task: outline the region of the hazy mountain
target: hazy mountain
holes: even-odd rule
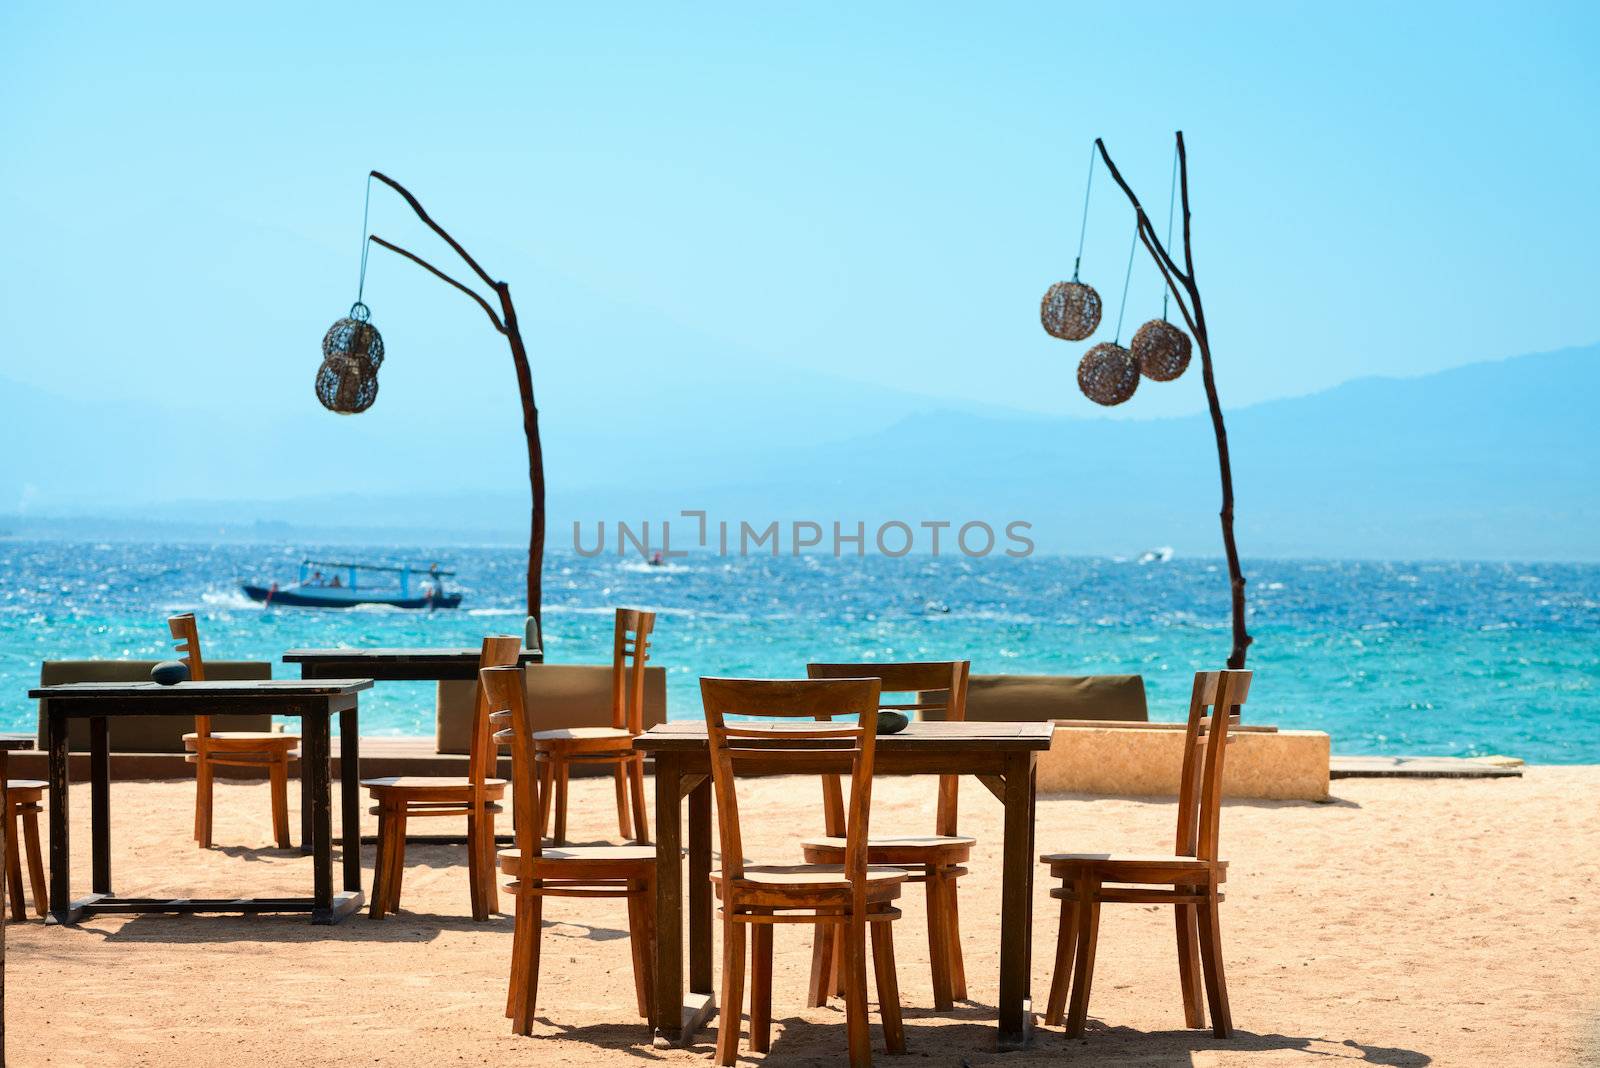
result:
[[[571,521],[582,519],[588,544],[597,520],[658,523],[692,507],[733,522],[808,519],[823,523],[941,520],[1028,521],[1041,551],[1121,553],[1167,544],[1184,554],[1217,555],[1217,462],[1208,416],[1153,420],[1065,419],[972,409],[795,374],[766,376],[754,368],[741,381],[673,382],[675,404],[648,403],[648,383],[630,382],[610,409],[546,415],[552,546],[571,545]],[[1245,555],[1600,559],[1600,452],[1589,408],[1600,391],[1600,345],[1463,367],[1415,379],[1360,379],[1322,393],[1227,412],[1237,492],[1238,538]],[[94,524],[94,535],[171,536],[180,531],[280,540],[337,536],[399,540],[413,536],[516,541],[526,527],[526,479],[514,403],[482,420],[446,417],[424,428],[369,414],[343,420],[312,410],[288,419],[167,411],[64,399],[9,385],[9,418],[0,429],[0,500],[16,501],[18,515],[0,522],[18,533],[84,530],[82,516],[141,522]],[[73,427],[125,428],[108,447]],[[791,414],[811,408],[826,414],[812,424]]]

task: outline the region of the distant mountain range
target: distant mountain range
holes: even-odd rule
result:
[[[1125,555],[1168,544],[1182,555],[1219,555],[1217,465],[1208,416],[1139,420],[1053,418],[974,408],[791,373],[768,375],[755,368],[732,380],[627,382],[587,406],[545,412],[553,548],[569,546],[575,520],[591,544],[596,520],[658,523],[693,508],[732,521],[884,522],[1028,520],[1040,551]],[[514,397],[479,419],[444,411],[428,425],[379,407],[355,420],[326,416],[309,404],[294,416],[171,409],[60,397],[2,381],[9,403],[0,427],[0,527],[17,536],[234,537],[267,541],[519,542],[526,536],[526,474]],[[1462,367],[1418,378],[1365,378],[1316,394],[1226,412],[1235,468],[1239,544],[1245,556],[1600,560],[1600,443],[1593,410],[1600,393],[1600,345]]]

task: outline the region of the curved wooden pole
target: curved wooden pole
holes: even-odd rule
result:
[[[1160,239],[1138,199],[1113,162],[1101,138],[1095,142],[1108,171],[1136,210],[1139,237],[1161,272],[1200,351],[1202,377],[1217,446],[1222,499],[1219,517],[1230,581],[1232,620],[1232,647],[1226,666],[1234,671],[1245,667],[1247,648],[1253,642],[1246,625],[1246,586],[1234,535],[1234,496],[1230,455],[1222,410],[1216,388],[1209,337],[1200,292],[1196,281],[1191,239],[1191,219],[1186,150],[1182,131],[1176,132],[1176,149],[1179,161],[1184,266],[1180,268]]]
[[[531,506],[527,577],[527,611],[538,621],[542,632],[542,568],[545,544],[545,486],[542,449],[530,365],[507,283],[494,281],[451,235],[431,218],[416,198],[399,183],[377,171],[371,171],[371,176],[385,183],[401,195],[424,223],[444,240],[479,277],[494,290],[502,310],[498,316],[486,300],[475,291],[416,255],[375,235],[371,235],[370,240],[416,263],[474,299],[484,310],[497,330],[507,338],[513,361],[523,413],[523,424],[527,445]]]

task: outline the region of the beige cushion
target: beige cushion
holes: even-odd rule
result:
[[[1066,719],[1104,721],[1148,722],[1148,710],[1142,677],[1137,675],[1062,676],[1038,675],[972,675],[969,680],[966,717],[970,721],[1011,721],[1036,722]]]
[[[113,752],[184,753],[183,735],[196,729],[192,715],[109,717],[110,748]],[[41,667],[40,684],[44,686],[83,682],[147,682],[156,660],[82,660],[74,661],[44,661]],[[207,679],[215,681],[229,681],[271,679],[271,662],[205,661]],[[271,715],[228,715],[211,718],[211,728],[216,731],[271,731]],[[80,752],[88,750],[89,725],[86,719],[74,718],[69,725],[69,749]],[[47,744],[46,701],[41,700],[37,743],[42,750]]]
[[[526,704],[533,731],[561,728],[611,726],[611,665],[529,664],[524,669]],[[465,754],[469,748],[475,684],[465,680],[446,680],[438,683],[436,722],[436,746],[440,754]],[[666,668],[646,665],[643,719],[646,728],[666,721]]]

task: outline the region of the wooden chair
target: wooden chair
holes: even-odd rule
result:
[[[869,818],[879,695],[878,679],[750,680],[703,678],[701,683],[720,836],[722,869],[711,874],[723,918],[723,982],[715,1060],[723,1066],[737,1062],[744,988],[746,927],[751,928],[751,1049],[764,1054],[770,1048],[773,927],[778,924],[831,925],[842,929],[841,961],[850,1065],[863,1067],[872,1063],[867,1007],[866,938],[870,926],[880,1010],[886,1047],[892,1054],[905,1051],[890,923],[902,914],[893,905],[908,874],[899,868],[868,864]],[[744,858],[734,775],[744,757],[771,751],[752,742],[779,738],[797,771],[847,746],[851,753],[851,792],[842,864],[751,865]],[[805,724],[728,725],[729,715],[812,719]],[[858,717],[858,725],[835,725],[835,718]]]
[[[1046,1019],[1049,1024],[1061,1023],[1071,974],[1071,1006],[1065,1017],[1067,1037],[1081,1037],[1085,1027],[1096,952],[1100,906],[1104,901],[1175,906],[1180,984],[1187,1027],[1205,1025],[1199,987],[1202,974],[1215,1036],[1229,1038],[1232,1027],[1223,968],[1218,910],[1228,865],[1218,854],[1223,765],[1228,732],[1248,694],[1252,674],[1246,670],[1196,673],[1189,712],[1179,795],[1176,847],[1172,855],[1072,853],[1049,854],[1039,858],[1063,884],[1050,892],[1062,902],[1060,932]]]
[[[940,776],[933,835],[874,835],[867,842],[867,863],[907,868],[909,882],[923,882],[926,892],[930,957],[936,1009],[947,1010],[968,996],[960,943],[957,884],[977,840],[957,834],[959,776]],[[883,693],[918,693],[918,703],[880,704],[880,708],[935,713],[940,719],[963,720],[970,662],[947,662],[807,665],[810,678],[879,678]],[[842,864],[846,847],[844,807],[839,777],[828,775],[823,783],[826,836],[800,842],[807,863]],[[836,924],[831,930],[819,927],[814,941],[810,1005],[825,1005],[831,993],[841,991],[839,968],[841,930]]]
[[[611,727],[575,727],[536,731],[532,736],[541,779],[539,826],[548,835],[553,797],[554,842],[567,842],[568,772],[573,763],[613,764],[620,836],[646,844],[650,842],[644,791],[643,754],[633,749],[632,740],[643,732],[644,676],[655,613],[632,609],[616,609],[614,630]],[[629,812],[630,793],[632,809],[631,823]]]
[[[45,873],[41,851],[38,820],[47,783],[39,780],[8,780],[4,785],[4,817],[7,822],[6,846],[3,867],[8,886],[12,920],[20,922],[27,918],[23,896],[23,866],[22,845],[25,845],[30,888],[35,913],[41,918],[46,917],[48,902]]]
[[[379,919],[398,910],[403,880],[408,818],[466,816],[471,909],[474,920],[483,921],[499,909],[495,876],[495,819],[507,786],[506,780],[494,777],[499,749],[492,739],[481,681],[477,688],[466,778],[405,775],[362,779],[376,805],[370,810],[379,817],[377,851],[369,916]],[[488,636],[482,641],[479,668],[517,666],[523,639],[515,636]]]
[[[269,774],[274,835],[278,848],[290,848],[287,796],[288,771],[299,736],[285,733],[240,731],[214,733],[210,728],[210,716],[196,716],[194,732],[183,735],[188,762],[195,764],[197,788],[194,837],[200,848],[210,848],[212,844],[214,766],[265,767]],[[168,617],[169,629],[192,681],[205,681],[205,667],[194,614],[187,613]]]
[[[627,902],[637,1011],[649,1020],[653,998],[655,847],[639,845],[544,846],[538,829],[539,789],[537,782],[533,737],[525,704],[521,670],[502,667],[479,672],[497,743],[511,745],[517,848],[499,851],[499,869],[513,880],[506,885],[516,901],[512,957],[506,1007],[515,1033],[529,1035],[537,1004],[543,899],[548,896],[623,899]]]

